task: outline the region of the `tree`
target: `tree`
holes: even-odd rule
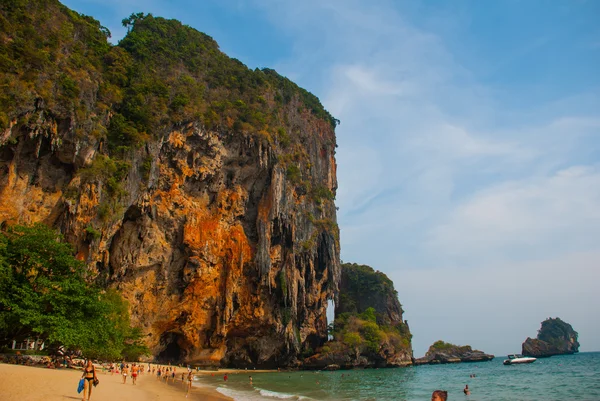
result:
[[[349,332],[345,334],[343,338],[343,342],[350,347],[354,349],[356,356],[357,360],[360,355],[361,349],[361,348],[363,341],[359,333],[355,332]]]
[[[31,227],[15,226],[0,234],[0,345],[7,344],[13,339],[36,337],[45,341],[49,347],[61,345],[73,350],[81,350],[86,356],[100,358],[118,358],[129,342],[134,343],[141,336],[130,327],[127,304],[115,291],[103,291],[85,281],[86,272],[84,264],[74,257],[71,245],[62,241],[62,237],[44,224],[37,224]]]

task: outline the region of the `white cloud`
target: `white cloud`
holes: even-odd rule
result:
[[[504,260],[520,260],[529,258],[533,255],[556,255],[572,249],[597,249],[597,239],[600,235],[600,168],[596,166],[572,166],[548,177],[497,184],[472,195],[469,199],[452,210],[445,222],[431,229],[430,240],[423,245],[425,250],[436,250],[437,257],[456,260],[469,265],[480,264],[482,257]]]
[[[303,86],[319,91],[326,106],[343,123],[338,129],[339,222],[341,226],[342,260],[370,264],[393,277],[413,329],[417,354],[425,352],[426,344],[438,339],[472,344],[494,352],[517,352],[526,336],[534,336],[542,319],[557,315],[572,323],[588,341],[587,350],[600,348],[592,333],[600,328],[586,319],[597,313],[600,299],[593,287],[598,278],[600,215],[600,119],[597,96],[579,94],[557,101],[514,109],[506,100],[520,96],[508,89],[500,95],[477,80],[444,45],[444,39],[409,24],[387,0],[373,3],[330,1],[306,1],[302,2],[267,2],[275,25],[296,38],[294,56],[278,65],[284,74],[295,77]]]

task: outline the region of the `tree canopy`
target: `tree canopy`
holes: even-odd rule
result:
[[[85,265],[74,257],[71,245],[63,241],[61,236],[43,224],[37,224],[30,227],[14,226],[0,233],[0,345],[7,345],[11,340],[32,337],[43,339],[49,345],[61,345],[73,350],[80,350],[86,357],[103,358],[119,358],[125,353],[139,353],[130,356],[138,357],[148,351],[140,343],[140,331],[130,327],[127,303],[114,291],[100,289],[86,281]]]

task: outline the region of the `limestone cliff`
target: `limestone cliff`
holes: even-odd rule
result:
[[[542,322],[542,323],[536,339],[528,338],[522,345],[522,354],[526,356],[539,357],[548,357],[554,355],[571,354],[579,352],[578,333],[573,329],[571,325],[563,321],[559,318],[550,318]]]
[[[304,360],[304,368],[322,369],[329,367],[345,368],[364,367],[387,367],[406,366],[412,364],[413,356],[411,342],[412,337],[407,322],[402,320],[403,311],[392,281],[384,274],[368,266],[348,263],[342,265],[339,299],[335,306],[335,319],[333,327],[333,340],[324,345],[317,354]]]
[[[334,202],[336,179],[334,120],[315,97],[271,70],[248,70],[243,64],[222,54],[212,38],[174,21],[137,13],[124,21],[130,32],[116,47],[107,43],[108,31],[92,18],[82,16],[51,0],[35,2],[19,1],[1,6],[0,78],[5,89],[0,98],[0,224],[43,222],[59,229],[74,246],[98,282],[118,289],[129,302],[133,324],[142,328],[154,358],[158,360],[212,365],[272,367],[294,364],[299,353],[321,346],[327,340],[326,301],[336,297],[340,277],[339,239]]]
[[[352,263],[344,263],[342,266],[341,275],[339,301],[336,305],[335,310],[335,315],[338,316],[344,313],[361,313],[370,307],[375,309],[377,318],[377,323],[381,325],[390,325],[395,326],[399,324],[404,324],[402,316],[404,312],[398,299],[398,294],[394,287],[393,282],[383,273],[375,270],[369,266]]]

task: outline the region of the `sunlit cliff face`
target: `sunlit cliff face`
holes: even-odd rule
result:
[[[315,349],[326,340],[326,301],[335,297],[339,279],[339,240],[333,200],[317,198],[311,188],[325,188],[333,194],[336,188],[333,129],[307,114],[296,118],[302,142],[286,153],[267,140],[239,133],[207,131],[195,123],[171,132],[164,139],[132,153],[122,185],[125,191],[121,198],[107,202],[106,185],[100,180],[83,180],[78,172],[93,164],[102,144],[88,139],[79,141],[70,132],[54,129],[32,133],[17,125],[4,135],[18,139],[15,144],[3,147],[2,164],[4,175],[0,189],[0,220],[9,223],[29,223],[39,221],[58,227],[76,247],[78,257],[89,265],[99,283],[117,288],[129,302],[132,322],[142,328],[154,357],[164,361],[237,366],[278,366],[296,363],[296,356],[305,349]],[[285,172],[289,164],[301,166],[302,181],[292,182]],[[144,179],[138,166],[151,159],[151,167]],[[52,145],[61,136],[70,146]]]

